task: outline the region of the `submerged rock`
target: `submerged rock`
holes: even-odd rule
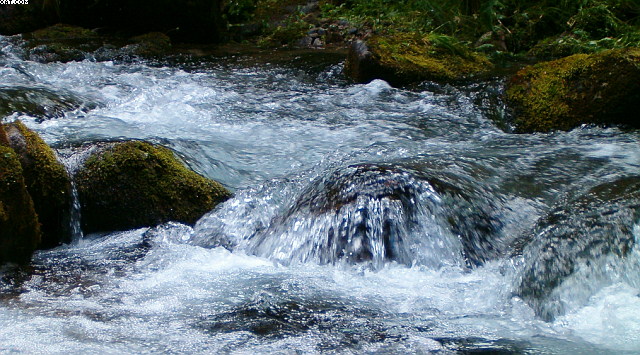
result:
[[[574,299],[583,288],[597,286],[597,280],[593,275],[588,279],[568,284],[566,288],[573,289],[574,295],[563,297],[561,289],[576,272],[590,268],[605,269],[596,261],[608,257],[625,258],[635,246],[634,225],[640,221],[640,177],[629,177],[594,187],[581,197],[569,201],[552,211],[549,215],[538,222],[532,237],[533,241],[524,251],[525,265],[517,286],[517,293],[530,304],[541,318],[549,321],[565,312],[566,304]],[[596,270],[601,273],[606,270]]]
[[[345,67],[345,73],[354,80],[361,83],[365,83],[375,79],[382,79],[394,85],[401,85],[423,81],[449,82],[465,80],[488,72],[492,67],[489,61],[481,55],[472,51],[451,37],[433,35],[424,38],[409,34],[399,34],[392,36],[374,36],[364,41],[359,40],[354,42],[350,49]]]
[[[89,109],[95,107],[94,103],[85,104],[78,98],[70,94],[66,94],[58,92],[54,92],[44,88],[38,87],[28,87],[24,86],[4,87],[0,86],[0,117],[6,116],[13,113],[26,114],[36,118],[40,121],[52,118],[56,118],[64,116],[65,112],[73,110],[87,108]]]
[[[54,152],[36,133],[29,130],[22,122],[17,121],[4,126],[11,146],[18,155],[22,168],[28,192],[33,202],[41,227],[42,235],[41,248],[49,248],[54,247],[64,242],[69,242],[71,237],[70,224],[70,216],[72,203],[71,180],[64,166],[58,161]]]
[[[542,63],[523,69],[510,79],[506,93],[507,100],[514,110],[516,131],[524,133],[533,132],[548,132],[554,130],[569,130],[584,124],[599,124],[606,125],[619,124],[640,127],[640,112],[637,108],[640,101],[640,48],[612,50],[590,55],[579,54],[553,61]]]
[[[360,164],[339,169],[313,182],[283,215],[276,218],[266,230],[260,232],[250,240],[249,252],[272,257],[284,262],[299,261],[315,261],[321,263],[334,263],[342,261],[353,263],[368,262],[377,268],[389,260],[408,265],[418,264],[434,267],[449,265],[476,265],[497,254],[492,242],[500,233],[500,226],[485,208],[473,204],[471,196],[464,196],[463,190],[452,186],[441,180],[397,167],[369,164]]]
[[[189,224],[193,224],[205,213],[211,210],[214,206],[228,198],[230,194],[221,184],[197,174],[184,166],[169,149],[140,141],[130,141],[118,143],[107,144],[88,158],[75,177],[82,209],[82,225],[85,232],[124,230],[138,227],[155,225],[169,221],[176,221]]]
[[[9,141],[2,125],[0,125],[0,263],[9,262],[27,262],[40,242],[41,235],[36,213],[34,209],[32,200],[27,191],[18,154],[9,147]]]

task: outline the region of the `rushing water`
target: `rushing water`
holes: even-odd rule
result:
[[[148,140],[173,148],[193,169],[228,186],[236,195],[203,217],[194,227],[170,223],[158,227],[86,236],[71,244],[35,254],[30,268],[18,274],[5,271],[0,286],[0,353],[315,353],[442,353],[496,351],[506,353],[632,353],[640,351],[640,250],[634,247],[640,235],[637,192],[607,201],[606,186],[636,181],[640,173],[640,134],[636,131],[590,127],[552,134],[515,135],[503,132],[489,118],[504,111],[495,96],[502,84],[498,81],[457,88],[426,84],[414,90],[394,89],[381,80],[360,86],[343,81],[338,57],[328,56],[322,61],[309,54],[286,61],[256,63],[240,56],[220,58],[200,64],[182,60],[170,65],[86,61],[43,64],[21,59],[12,41],[0,39],[0,91],[27,102],[6,119],[20,119],[58,150],[72,172],[79,153],[73,148],[88,142],[131,138]],[[558,270],[544,263],[556,249],[575,262],[575,270],[557,281]],[[585,231],[587,244],[573,254],[561,235]],[[539,280],[557,283],[557,287],[532,285]],[[586,210],[573,213],[573,201]],[[609,232],[619,238],[607,244]]]

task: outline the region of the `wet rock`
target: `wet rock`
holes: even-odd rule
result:
[[[259,232],[251,241],[250,252],[274,257],[285,262],[296,261],[315,261],[321,263],[334,263],[342,261],[349,263],[368,262],[377,268],[389,260],[409,265],[416,263],[434,267],[445,265],[476,265],[500,253],[492,244],[500,233],[501,226],[486,208],[473,204],[472,197],[465,195],[464,191],[436,178],[428,177],[417,172],[396,167],[370,164],[360,164],[339,169],[313,182],[300,196],[286,213],[276,218],[267,230]]]
[[[390,37],[372,36],[365,41],[357,40],[351,46],[345,66],[345,73],[354,80],[361,83],[365,83],[375,79],[382,79],[396,86],[423,81],[449,82],[464,80],[487,73],[492,67],[489,61],[481,55],[472,51],[451,37],[434,35],[422,38],[411,34],[402,34]]]
[[[28,194],[19,157],[9,146],[9,140],[2,125],[0,125],[0,263],[11,262],[27,262],[40,242],[40,228],[31,198]]]
[[[584,124],[612,125],[617,124],[640,127],[640,113],[637,109],[640,98],[640,49],[633,48],[620,50],[611,50],[592,55],[580,54],[549,62],[542,63],[523,69],[510,79],[506,93],[506,98],[514,112],[514,122],[516,130],[523,133],[536,132],[547,132],[555,130],[569,130]]]
[[[82,108],[90,109],[96,106],[91,103],[85,104],[78,98],[72,95],[59,92],[54,92],[44,88],[19,86],[5,87],[0,86],[0,117],[8,116],[13,113],[25,114],[36,118],[40,121],[53,118],[63,117],[66,112]]]
[[[30,60],[46,63],[53,62],[60,62],[81,61],[86,59],[86,52],[97,49],[101,43],[99,37],[95,32],[81,27],[64,24],[57,24],[52,26],[29,33],[25,34],[24,37],[27,42],[28,54]]]
[[[635,246],[634,226],[640,219],[640,177],[629,177],[594,187],[583,196],[567,201],[540,220],[530,238],[532,242],[524,250],[525,264],[517,285],[517,293],[533,307],[538,316],[549,322],[566,311],[567,302],[575,299],[580,292],[597,284],[596,278],[585,280],[575,280],[563,286],[576,272],[594,267],[601,273],[605,267],[597,264],[598,260],[609,257],[625,258]],[[571,289],[575,293],[571,296],[562,296],[562,287]]]
[[[71,235],[70,224],[70,216],[72,203],[71,180],[64,166],[58,161],[54,152],[36,133],[29,130],[22,122],[16,121],[5,126],[10,146],[17,154],[22,167],[24,179],[40,223],[42,235],[40,248],[51,248],[66,242],[70,242]]]
[[[124,230],[138,227],[156,225],[169,221],[176,221],[192,225],[205,213],[230,196],[229,192],[219,183],[205,178],[186,168],[169,149],[139,141],[129,141],[103,145],[87,159],[84,165],[75,176],[82,209],[82,225],[85,232]]]

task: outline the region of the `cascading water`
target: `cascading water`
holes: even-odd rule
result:
[[[234,189],[235,196],[206,215],[193,227],[175,223],[102,235],[95,234],[51,250],[37,252],[27,271],[0,270],[0,351],[23,353],[317,353],[429,353],[484,352],[565,354],[628,353],[640,352],[639,250],[640,225],[637,177],[640,173],[640,134],[636,131],[590,127],[550,134],[517,135],[505,133],[486,117],[497,110],[486,93],[500,88],[500,82],[477,83],[463,88],[429,85],[413,91],[392,88],[381,80],[358,86],[342,81],[337,57],[327,56],[322,64],[304,70],[305,56],[256,64],[241,57],[225,57],[198,64],[178,59],[168,65],[91,61],[42,64],[22,59],[16,39],[0,38],[0,100],[23,97],[29,105],[10,105],[6,120],[20,119],[56,149],[71,172],[82,158],[85,143],[127,138],[147,140],[173,148],[194,169]]]

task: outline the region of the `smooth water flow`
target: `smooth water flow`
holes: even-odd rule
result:
[[[636,246],[640,237],[639,199],[635,189],[640,173],[640,134],[636,131],[590,127],[550,134],[515,135],[501,131],[489,117],[503,111],[498,96],[502,82],[484,82],[457,88],[427,84],[415,90],[396,89],[379,80],[361,86],[343,80],[339,57],[314,54],[257,63],[241,57],[224,57],[197,64],[175,60],[171,65],[90,61],[42,64],[21,59],[16,39],[0,38],[0,90],[17,92],[31,104],[4,119],[20,119],[56,149],[71,172],[82,157],[84,144],[108,140],[143,139],[170,147],[195,170],[232,188],[234,197],[207,214],[193,226],[171,223],[155,227],[74,238],[72,244],[35,254],[29,271],[0,273],[0,352],[31,353],[401,353],[491,352],[564,354],[633,353],[640,351],[640,252]]]

